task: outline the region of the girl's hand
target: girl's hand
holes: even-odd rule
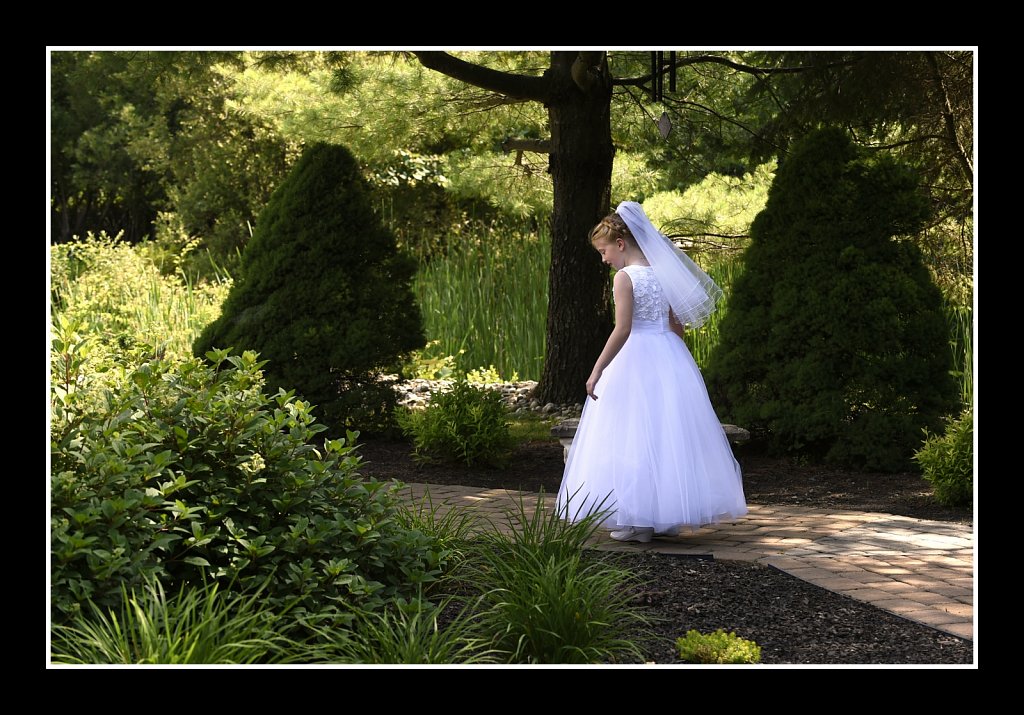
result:
[[[594,391],[595,387],[601,376],[601,371],[594,371],[586,383],[587,394],[592,398],[596,400],[598,398]]]

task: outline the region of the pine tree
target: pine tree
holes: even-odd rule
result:
[[[942,417],[955,411],[957,400],[941,298],[914,244],[902,238],[920,229],[928,214],[928,203],[912,170],[881,153],[865,153],[839,129],[822,129],[803,138],[780,166],[766,205],[754,221],[743,273],[736,282],[721,328],[721,342],[711,356],[706,377],[716,406],[739,424],[765,432],[775,452],[800,452],[849,466],[889,470],[909,469],[911,453],[921,444],[922,428],[939,429]]]
[[[341,146],[318,144],[308,148],[261,212],[256,229],[243,255],[240,270],[219,318],[205,329],[193,347],[198,357],[214,347],[257,351],[268,363],[265,368],[268,387],[292,389],[319,407],[323,420],[337,429],[343,426],[372,431],[388,424],[395,393],[375,378],[382,369],[392,369],[400,356],[424,344],[421,317],[410,287],[415,270],[414,262],[397,251],[395,238],[374,214],[368,186],[350,152]]]

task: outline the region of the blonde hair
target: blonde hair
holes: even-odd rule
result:
[[[601,220],[591,231],[589,235],[590,241],[594,243],[601,240],[611,243],[620,238],[629,244],[637,247],[637,243],[625,222],[617,213],[612,213]]]

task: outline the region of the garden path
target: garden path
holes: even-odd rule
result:
[[[593,543],[595,549],[624,551],[649,550],[671,554],[754,561],[777,568],[806,581],[957,636],[974,639],[974,534],[971,526],[880,513],[821,509],[797,506],[763,506],[750,503],[748,515],[734,523],[715,524],[674,538],[659,537],[646,544],[611,541],[606,531],[598,531]],[[520,498],[527,514],[531,514],[542,494],[495,489],[415,483],[406,485],[402,495],[411,502],[422,502],[429,492],[429,503],[443,512],[454,507],[472,508],[496,524],[509,525],[506,513],[515,512]]]

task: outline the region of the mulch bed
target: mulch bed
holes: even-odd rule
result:
[[[653,634],[635,634],[650,663],[678,663],[674,640],[692,628],[706,633],[721,628],[760,644],[763,663],[826,664],[972,664],[973,643],[818,587],[773,568],[754,563],[688,558],[649,552],[617,555],[643,578],[635,600],[653,622]],[[743,471],[746,499],[753,504],[781,504],[880,512],[968,524],[972,523],[972,510],[943,508],[932,500],[930,486],[916,474],[887,474],[854,472],[770,458],[749,445],[735,450]],[[556,492],[563,472],[562,449],[557,441],[534,441],[519,446],[506,468],[471,467],[455,464],[421,464],[413,460],[409,443],[397,441],[367,441],[361,448],[365,475],[410,482]]]

